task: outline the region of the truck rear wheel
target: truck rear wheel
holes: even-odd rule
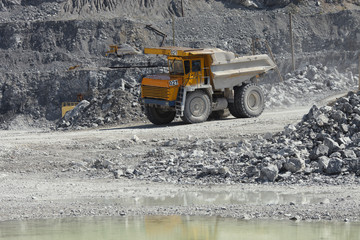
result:
[[[229,108],[230,112],[234,117],[241,118],[247,118],[256,117],[260,115],[263,111],[265,107],[264,100],[264,95],[260,87],[254,84],[245,84],[244,86],[238,87],[234,89],[234,102],[229,104]]]
[[[184,112],[184,116],[183,114],[182,120],[187,123],[198,123],[203,122],[207,120],[210,114],[211,110],[211,104],[209,96],[204,92],[202,91],[195,91],[193,92],[189,92],[186,97]]]
[[[148,106],[145,106],[145,113],[150,122],[154,123],[152,124],[160,125],[167,124],[171,122],[172,122],[175,117],[175,111],[173,111],[165,110],[159,107],[150,106],[146,105]]]

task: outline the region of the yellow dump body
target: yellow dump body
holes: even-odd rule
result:
[[[62,116],[63,118],[66,113],[67,112],[75,108],[75,106],[80,102],[63,102],[62,105]]]

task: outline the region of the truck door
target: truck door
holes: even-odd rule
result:
[[[203,59],[199,58],[200,59],[194,59],[184,60],[184,65],[185,81],[186,85],[197,86],[199,87],[199,85],[204,84],[204,64]]]

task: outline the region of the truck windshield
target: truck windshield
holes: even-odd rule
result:
[[[183,62],[181,60],[177,60],[173,59],[175,60],[169,60],[169,69],[170,75],[184,75]]]

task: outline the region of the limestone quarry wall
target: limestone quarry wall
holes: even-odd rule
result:
[[[28,114],[34,117],[43,117],[49,120],[60,118],[60,106],[62,101],[73,101],[77,93],[83,93],[110,88],[118,88],[126,82],[134,89],[143,75],[158,70],[155,65],[164,66],[164,61],[141,55],[134,58],[130,56],[117,59],[104,57],[111,44],[127,44],[141,51],[144,47],[161,45],[162,37],[145,28],[148,23],[166,34],[165,45],[172,45],[172,16],[174,16],[175,34],[175,43],[179,46],[200,47],[217,47],[242,55],[251,54],[252,38],[259,38],[260,42],[255,44],[257,52],[267,53],[264,40],[268,41],[283,75],[291,71],[291,51],[288,24],[289,18],[288,13],[293,12],[293,18],[296,64],[298,68],[319,63],[328,66],[335,66],[340,70],[350,69],[356,73],[360,42],[360,13],[357,9],[333,12],[321,12],[323,8],[315,6],[310,2],[297,5],[293,2],[280,1],[271,8],[268,7],[269,2],[254,1],[257,7],[248,7],[236,1],[186,1],[182,9],[179,1],[139,0],[135,1],[117,0],[85,1],[73,0],[31,1],[1,0],[0,5],[0,106],[1,120],[6,120],[8,116],[16,114]],[[108,67],[140,66],[142,67],[113,69]],[[279,81],[274,74],[269,81]],[[72,66],[80,66],[71,71],[67,70]],[[145,66],[152,66],[148,70]]]

